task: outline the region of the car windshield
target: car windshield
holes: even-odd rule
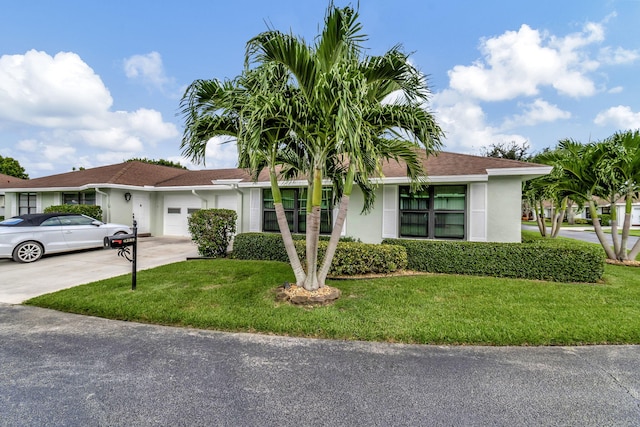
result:
[[[23,220],[22,218],[10,218],[0,222],[0,226],[12,226],[20,223],[24,221]]]

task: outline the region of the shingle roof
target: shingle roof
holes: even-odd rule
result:
[[[1,188],[4,184],[11,183],[15,183],[19,182],[24,181],[23,179],[8,175],[2,174],[0,172],[0,186]]]
[[[27,180],[21,180],[10,182],[1,182],[0,188],[78,188],[89,185],[109,185],[165,187],[183,187],[211,185],[214,180],[236,179],[245,182],[251,182],[251,176],[244,169],[214,169],[193,171],[135,161],[122,163]],[[442,152],[435,156],[430,156],[423,161],[429,177],[445,176],[488,175],[487,169],[510,169],[538,167],[545,166],[536,164],[504,159],[484,157],[456,153]],[[383,163],[382,171],[386,178],[406,177],[406,166],[394,161]],[[270,177],[264,170],[257,181],[268,182]]]

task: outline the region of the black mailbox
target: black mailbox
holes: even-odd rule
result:
[[[108,236],[104,237],[104,247],[107,248],[117,249],[126,247],[134,245],[136,241],[136,234],[118,234],[120,235]]]

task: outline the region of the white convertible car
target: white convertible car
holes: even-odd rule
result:
[[[132,234],[131,228],[123,224],[104,223],[88,216],[77,214],[55,213],[44,213],[42,214],[31,214],[12,217],[0,222],[0,258],[10,258],[17,262],[26,263],[37,261],[45,254],[72,251],[84,249],[102,247],[104,238],[118,234]]]

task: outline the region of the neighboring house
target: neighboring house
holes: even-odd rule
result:
[[[2,190],[6,184],[9,184],[17,182],[24,181],[23,179],[0,173],[0,219],[5,216],[5,194],[3,190]]]
[[[601,215],[611,215],[611,203],[601,198],[595,198],[597,212]],[[636,200],[632,203],[631,218],[631,226],[640,226],[640,200]],[[586,205],[579,209],[575,205],[572,207],[573,211],[573,219],[591,219],[589,208]],[[619,224],[623,223],[625,216],[626,204],[625,200],[622,198],[615,202],[615,207]],[[555,208],[547,201],[544,208],[546,217],[551,218]]]
[[[188,236],[187,217],[196,210],[206,208],[228,208],[238,212],[237,232],[278,231],[268,177],[264,171],[255,183],[244,169],[224,169],[191,171],[134,161],[44,177],[5,185],[7,216],[30,212],[40,212],[48,206],[68,203],[95,204],[102,206],[105,221],[131,224],[134,215],[140,232],[158,236]],[[520,242],[521,182],[551,172],[549,166],[509,160],[443,152],[424,161],[430,186],[420,194],[410,194],[405,166],[395,162],[383,163],[383,178],[377,179],[376,198],[372,211],[366,215],[362,214],[363,196],[358,188],[353,190],[343,234],[375,244],[388,237],[455,239],[477,241]],[[283,204],[293,231],[302,233],[305,229],[306,211],[305,180],[281,182]],[[338,208],[331,205],[331,191],[329,185],[324,192],[325,198],[322,209],[322,232],[329,232]]]

